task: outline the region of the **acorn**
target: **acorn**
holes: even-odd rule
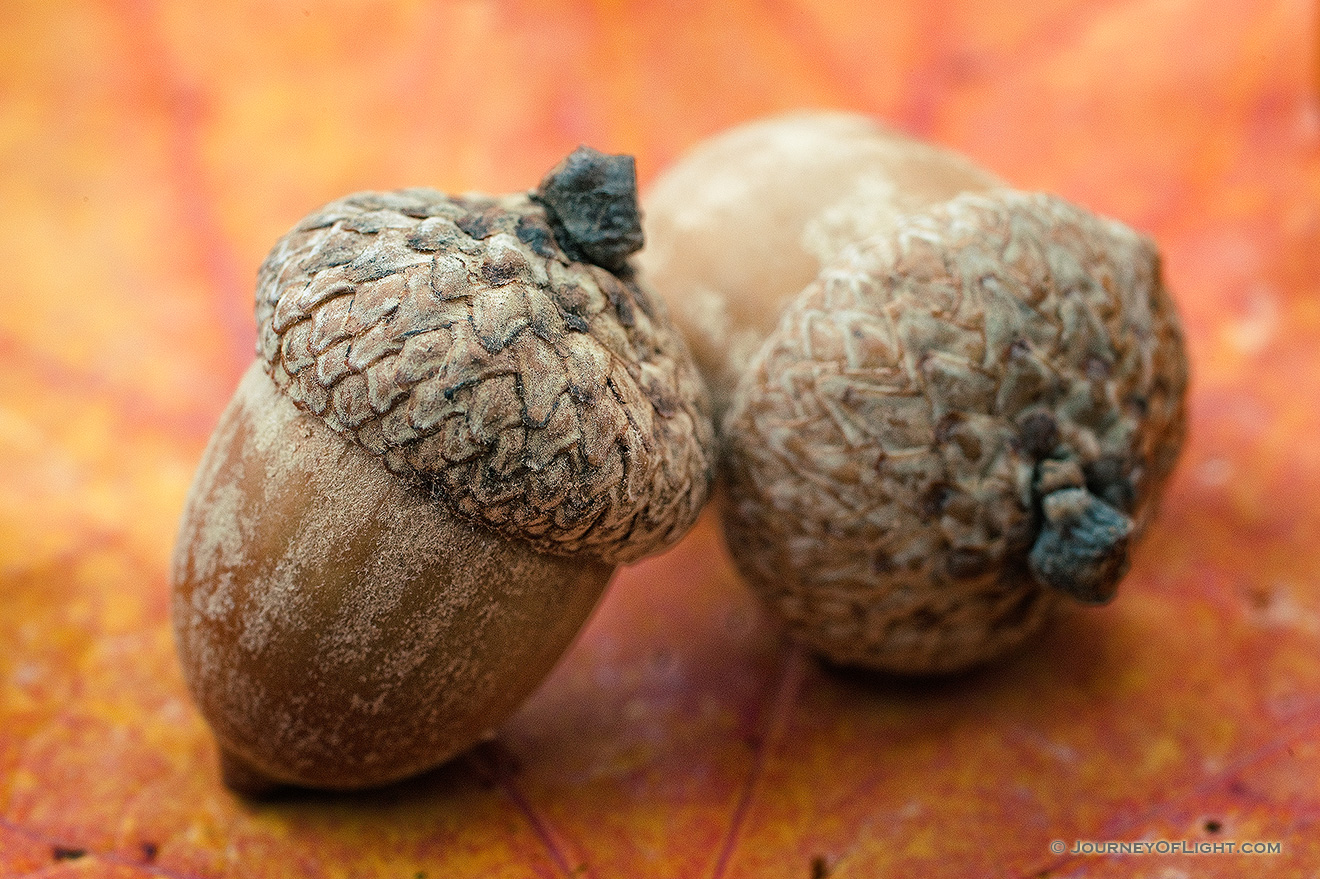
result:
[[[310,215],[278,242],[260,269],[256,297],[257,353],[204,453],[187,501],[173,560],[173,625],[185,679],[218,744],[224,780],[236,790],[257,794],[280,784],[345,790],[385,784],[440,764],[488,734],[534,689],[576,635],[617,566],[659,551],[678,540],[694,521],[708,494],[713,462],[713,432],[705,388],[661,301],[637,281],[628,259],[641,245],[633,160],[583,148],[562,161],[534,191],[501,197],[417,189],[352,194]]]
[[[789,116],[744,126],[702,144],[658,180],[646,203],[648,250],[639,267],[670,304],[713,391],[720,436],[720,502],[727,544],[740,573],[793,635],[835,663],[913,674],[956,672],[1000,656],[1040,629],[1061,600],[1101,605],[1113,598],[1184,441],[1188,365],[1179,317],[1163,283],[1158,252],[1147,237],[1050,195],[1018,193],[956,154],[917,142],[854,115],[821,113]]]

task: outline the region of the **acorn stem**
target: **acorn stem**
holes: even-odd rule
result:
[[[586,146],[580,146],[548,173],[531,198],[545,206],[551,227],[562,250],[573,259],[594,264],[613,272],[618,272],[626,268],[628,256],[642,248],[643,238],[637,194],[634,158],[627,155],[608,155]]]
[[[1128,570],[1130,539],[1133,523],[1130,518],[1080,487],[1067,487],[1051,492],[1042,499],[1045,524],[1028,555],[1029,568],[1035,579],[1043,585],[1059,590],[1086,604],[1105,604],[1114,597],[1118,583]]]

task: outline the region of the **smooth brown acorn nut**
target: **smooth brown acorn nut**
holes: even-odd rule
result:
[[[835,662],[905,673],[953,672],[998,657],[1039,629],[1062,598],[1100,604],[1111,599],[1177,458],[1185,428],[1186,356],[1179,319],[1163,284],[1157,251],[1148,238],[1052,196],[1015,192],[966,160],[847,114],[814,112],[753,123],[701,144],[657,181],[646,202],[648,251],[639,258],[640,271],[668,301],[712,390],[721,440],[721,503],[728,546],[742,575],[795,636]]]
[[[351,195],[309,216],[278,243],[260,270],[257,291],[258,355],[224,413],[197,472],[185,509],[173,562],[173,616],[178,652],[193,696],[217,738],[225,781],[236,789],[255,793],[282,784],[343,790],[384,784],[435,766],[467,747],[503,720],[544,677],[588,616],[616,566],[670,546],[691,526],[708,493],[713,461],[713,433],[704,386],[661,302],[636,281],[627,259],[641,244],[632,159],[581,148],[553,170],[536,191],[497,198],[416,190]]]

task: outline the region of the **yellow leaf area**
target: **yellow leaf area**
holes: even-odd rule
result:
[[[1320,869],[1320,279],[1320,142],[1314,11],[1301,0],[1050,0],[1034,3],[646,3],[184,3],[107,1],[0,5],[0,873],[6,876],[325,877],[1166,877],[1315,876]],[[674,551],[621,572],[579,640],[538,693],[486,743],[435,772],[384,790],[354,795],[292,794],[266,803],[240,800],[219,783],[213,745],[183,686],[169,635],[167,566],[177,516],[204,441],[252,352],[251,287],[257,265],[278,235],[316,205],[356,189],[426,185],[454,191],[524,189],[579,142],[636,155],[644,183],[696,140],[749,118],[808,105],[860,110],[967,153],[1019,187],[1050,190],[1142,229],[1160,242],[1194,356],[1190,442],[1157,521],[1114,605],[1065,613],[1042,639],[990,669],[929,682],[832,670],[784,642],[733,573],[710,515]],[[1235,842],[1235,853],[1157,854],[1072,853],[1075,841]],[[1277,853],[1240,854],[1245,842],[1278,842]]]

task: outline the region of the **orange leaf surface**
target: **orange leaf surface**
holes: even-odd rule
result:
[[[1039,3],[882,4],[585,2],[258,4],[87,0],[0,6],[0,659],[0,876],[809,877],[1320,876],[1320,319],[1320,135],[1314,11],[1300,0],[1051,0]],[[310,208],[355,189],[426,185],[457,191],[525,189],[578,142],[636,155],[644,182],[696,140],[755,116],[806,105],[861,110],[965,152],[1020,187],[1051,190],[1143,229],[1160,241],[1194,355],[1190,443],[1158,521],[1113,606],[1067,613],[1046,637],[999,665],[949,680],[914,682],[830,670],[782,641],[733,574],[710,516],[674,551],[621,572],[578,642],[544,686],[488,743],[431,774],[379,792],[244,802],[219,785],[212,742],[183,688],[169,636],[167,562],[186,487],[210,430],[252,351],[251,284],[273,240]],[[1276,854],[1055,854],[1052,840],[1278,841]]]

